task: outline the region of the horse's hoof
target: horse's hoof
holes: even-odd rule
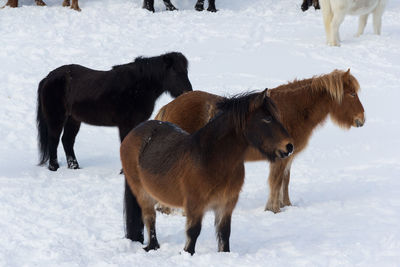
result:
[[[202,5],[196,5],[195,8],[196,11],[203,11],[204,10],[204,6]]]
[[[49,164],[48,169],[51,171],[57,171],[58,167],[59,169],[59,164]]]
[[[178,10],[175,6],[171,5],[172,6],[167,6],[166,9],[168,11],[177,11]]]
[[[35,2],[37,6],[46,6],[46,4],[41,0],[36,0]]]
[[[131,236],[126,235],[126,238],[129,239],[134,242],[140,242],[142,245],[144,241],[144,236],[142,231],[138,231],[137,233],[130,235]]]
[[[217,12],[218,10],[214,7],[210,7],[212,8],[208,7],[207,11],[212,12]]]
[[[160,248],[159,244],[157,243],[159,242],[156,242],[152,244],[151,243],[147,246],[144,248],[143,249],[147,252],[151,250],[156,250]]]
[[[71,8],[73,7],[70,8],[79,12],[82,10],[78,7]]]
[[[80,169],[78,162],[75,160],[71,161],[68,161],[68,168],[71,169]]]
[[[66,0],[64,0],[62,4],[63,7],[67,7],[70,6],[70,1]]]
[[[274,213],[279,213],[281,211],[279,205],[273,205],[268,203],[266,206],[264,211],[272,211]]]

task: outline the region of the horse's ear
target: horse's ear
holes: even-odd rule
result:
[[[350,68],[348,68],[348,69],[343,75],[343,80],[348,81],[350,77],[351,73],[350,75]]]
[[[271,92],[267,87],[263,92],[264,98],[269,97],[270,97],[270,92]]]
[[[163,60],[166,66],[166,68],[170,68],[173,65],[174,61],[171,55],[167,54],[163,56]]]

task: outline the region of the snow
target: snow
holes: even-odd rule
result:
[[[0,266],[339,266],[400,266],[400,126],[398,105],[400,76],[400,1],[389,1],[383,20],[382,36],[372,35],[371,17],[364,36],[356,39],[357,17],[347,17],[341,27],[342,47],[326,47],[321,12],[311,9],[303,14],[300,9],[301,0],[217,0],[218,13],[193,11],[194,0],[174,1],[180,12],[165,12],[161,0],[156,0],[156,14],[141,9],[141,1],[111,0],[80,1],[81,13],[61,7],[61,0],[47,0],[48,7],[36,7],[32,0],[22,0],[18,9],[4,8],[0,12]],[[293,206],[285,208],[278,214],[263,211],[268,195],[268,164],[264,162],[246,163],[246,181],[232,219],[231,253],[217,253],[212,214],[206,214],[194,257],[182,252],[185,240],[185,217],[157,214],[157,229],[161,249],[147,253],[142,249],[143,245],[124,239],[122,207],[123,189],[123,176],[118,174],[120,170],[118,133],[116,129],[83,125],[78,135],[75,150],[82,170],[67,170],[63,149],[59,147],[60,168],[56,173],[38,166],[35,117],[37,84],[49,71],[63,64],[75,63],[98,69],[108,69],[113,65],[128,62],[140,55],[151,56],[168,51],[182,51],[190,61],[189,75],[194,89],[225,95],[276,86],[296,78],[305,78],[339,69],[350,69],[362,86],[360,97],[366,111],[367,121],[364,127],[345,131],[328,122],[315,133],[306,150],[293,162],[290,189]],[[157,103],[155,112],[172,98],[164,94]],[[6,1],[0,0],[1,7]]]

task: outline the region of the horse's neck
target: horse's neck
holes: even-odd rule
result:
[[[329,114],[331,102],[330,97],[325,93],[314,90],[307,86],[303,88],[296,90],[284,92],[280,92],[276,94],[271,94],[272,99],[276,102],[282,116],[282,121],[284,125],[289,131],[291,135],[300,136],[308,136],[316,127],[324,122]]]
[[[222,164],[236,164],[244,161],[244,154],[248,145],[243,136],[244,135],[238,135],[235,130],[233,125],[229,125],[228,118],[223,115],[219,115],[198,131],[193,134],[192,137],[200,155],[202,160],[209,165],[217,166]]]

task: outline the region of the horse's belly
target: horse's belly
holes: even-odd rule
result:
[[[160,175],[154,175],[150,173],[145,171],[140,171],[140,179],[143,186],[147,193],[148,193],[155,199],[159,202],[169,206],[176,207],[183,207],[183,198],[179,184],[176,177],[167,177]]]
[[[357,16],[366,14],[370,13],[375,9],[377,5],[379,0],[352,0],[351,3],[352,3],[349,9],[348,13],[351,15],[355,15]]]

